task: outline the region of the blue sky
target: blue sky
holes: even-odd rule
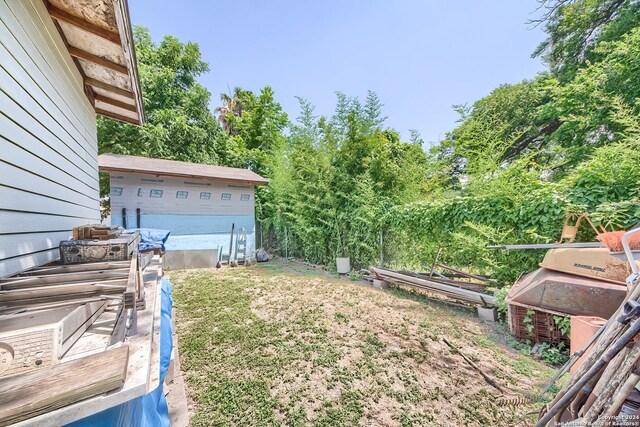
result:
[[[470,103],[487,94],[501,83],[515,83],[545,69],[539,59],[531,59],[530,54],[545,36],[540,28],[533,28],[525,22],[534,15],[537,0],[458,0],[454,1],[398,0],[324,0],[320,1],[290,0],[175,1],[133,0],[129,2],[133,24],[148,26],[155,41],[160,41],[164,34],[199,43],[204,60],[210,64],[211,71],[199,80],[212,92],[212,108],[218,105],[219,94],[236,86],[255,91],[266,85],[273,86],[277,99],[293,120],[299,111],[295,95],[306,98],[314,105],[318,115],[331,115],[335,106],[335,91],[364,99],[368,89],[376,91],[383,103],[388,126],[400,132],[403,139],[408,141],[410,129],[418,129],[427,142],[437,141],[456,125],[457,115],[450,107],[455,104]]]

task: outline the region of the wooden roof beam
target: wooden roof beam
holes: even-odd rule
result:
[[[128,76],[128,69],[124,66],[110,61],[101,57],[72,46],[68,46],[68,51],[72,57],[82,59],[117,72]]]
[[[95,109],[96,113],[107,117],[122,121],[128,123],[136,125],[141,125],[141,122],[139,120],[125,116],[109,111],[101,109],[97,107]]]
[[[114,99],[97,93],[93,96],[95,100],[129,111],[133,112],[137,112],[136,106],[120,101]]]
[[[134,94],[130,91],[110,84],[102,81],[87,77],[85,80],[85,84],[93,87],[102,89],[123,96],[133,99],[135,99]]]
[[[48,3],[47,4],[48,11],[51,17],[57,20],[68,24],[98,36],[118,45],[121,46],[121,39],[119,34],[106,29],[71,14]]]

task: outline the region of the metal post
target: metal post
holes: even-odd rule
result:
[[[285,229],[285,257],[288,261],[288,230],[286,226]]]
[[[379,266],[380,268],[384,268],[384,242],[383,231],[381,228],[380,233],[380,261]]]

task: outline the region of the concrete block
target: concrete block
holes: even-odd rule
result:
[[[387,281],[375,279],[374,278],[373,283],[374,288],[383,289],[385,289],[389,287],[389,283]]]
[[[495,307],[486,307],[478,306],[477,309],[479,318],[484,321],[492,322],[496,322],[497,318],[497,311]]]
[[[218,257],[217,249],[204,249],[200,250],[166,250],[164,257],[164,270],[173,270],[197,268],[210,268],[215,267]]]

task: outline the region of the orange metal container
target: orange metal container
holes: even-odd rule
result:
[[[571,327],[570,350],[572,354],[580,350],[598,330],[601,327],[606,323],[606,319],[592,316],[571,316]],[[572,376],[577,370],[589,353],[591,349],[591,346],[587,350],[569,370]]]

